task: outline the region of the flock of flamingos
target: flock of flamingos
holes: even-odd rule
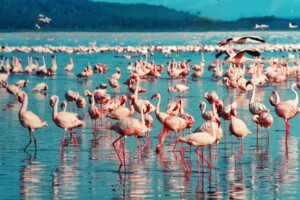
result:
[[[179,62],[172,60],[167,63],[167,70],[161,65],[157,65],[153,62],[138,60],[127,68],[131,73],[126,82],[131,95],[124,95],[117,97],[116,91],[113,98],[106,91],[106,87],[112,87],[114,91],[120,87],[119,80],[121,76],[121,69],[116,68],[116,72],[109,77],[107,83],[102,83],[93,91],[86,90],[82,97],[78,92],[69,90],[65,94],[65,100],[61,105],[61,110],[59,110],[60,98],[54,94],[50,99],[50,105],[52,109],[52,119],[56,126],[64,130],[59,152],[64,145],[64,140],[68,130],[76,145],[76,150],[78,151],[77,139],[72,129],[84,126],[86,123],[79,113],[75,113],[74,104],[79,108],[85,109],[87,98],[89,102],[88,113],[92,122],[94,137],[97,131],[96,126],[98,120],[105,117],[113,120],[109,129],[116,132],[117,136],[112,145],[120,161],[119,172],[123,167],[126,172],[126,157],[125,150],[127,137],[135,136],[140,153],[150,141],[149,133],[154,125],[150,113],[154,112],[157,119],[161,124],[161,131],[158,136],[157,152],[162,152],[165,138],[169,135],[175,134],[176,140],[173,151],[177,151],[177,142],[184,143],[188,146],[181,145],[180,153],[182,160],[186,167],[187,173],[191,171],[185,160],[184,152],[194,146],[196,154],[207,164],[211,171],[212,165],[204,156],[204,147],[215,144],[221,142],[223,132],[221,124],[221,119],[229,121],[229,130],[238,140],[240,148],[235,157],[243,154],[243,140],[250,132],[243,120],[238,117],[237,109],[238,105],[236,101],[226,106],[215,91],[206,92],[204,96],[207,102],[200,102],[199,107],[201,111],[201,115],[205,122],[197,128],[194,127],[195,121],[193,116],[184,111],[184,103],[181,98],[169,103],[165,112],[160,110],[161,97],[160,93],[152,94],[152,99],[158,99],[155,106],[149,100],[140,98],[139,94],[147,91],[140,86],[140,79],[158,79],[165,70],[172,79],[186,78],[190,76],[194,79],[200,79],[205,69],[205,62],[202,53],[202,63],[190,67],[190,60]],[[266,61],[255,48],[242,49],[238,52],[232,49],[229,44],[234,43],[241,44],[254,42],[259,43],[266,43],[263,38],[256,36],[244,36],[246,37],[231,38],[218,43],[224,50],[215,54],[216,60],[206,68],[213,72],[212,79],[222,79],[224,84],[229,88],[234,88],[244,91],[253,91],[249,104],[249,110],[253,116],[253,122],[259,126],[268,130],[273,122],[273,117],[267,107],[255,99],[255,91],[257,86],[262,86],[269,82],[278,83],[285,82],[288,77],[298,78],[299,68],[297,64],[292,67],[288,65],[292,58],[288,60],[273,58]],[[11,94],[15,96],[22,105],[19,111],[19,118],[21,125],[29,130],[29,141],[23,150],[25,151],[34,139],[35,151],[37,150],[35,131],[49,124],[27,108],[29,101],[26,92],[22,91],[22,87],[26,87],[28,80],[21,80],[14,84],[8,84],[9,76],[20,73],[35,73],[40,76],[52,76],[56,74],[57,66],[55,56],[52,56],[52,65],[47,68],[44,57],[41,66],[36,58],[28,57],[28,65],[23,70],[20,58],[5,59],[2,55],[0,63],[1,67],[0,80],[4,88]],[[295,117],[300,111],[298,107],[298,95],[295,88],[300,88],[299,84],[293,83],[291,88],[295,95],[295,100],[281,101],[278,93],[274,90],[269,98],[270,104],[274,107],[276,114],[286,123],[286,138],[289,133],[289,120]],[[105,73],[109,66],[99,63],[92,68],[89,63],[81,73],[77,74],[78,79],[86,78],[87,79],[95,73]],[[178,92],[180,97],[190,88],[183,84],[178,84],[168,88],[168,92]],[[33,90],[40,92],[48,90],[48,86],[41,81]],[[71,58],[69,63],[65,68],[66,72],[73,70],[74,64]],[[135,112],[140,113],[140,118],[132,117]],[[229,63],[228,69],[223,71],[223,65]],[[144,138],[144,145],[140,147],[140,138]],[[67,102],[73,104],[73,113],[70,105],[67,109]],[[253,63],[248,66],[244,65],[246,61]],[[189,129],[188,134],[184,134],[185,129]],[[209,103],[212,110],[206,109]],[[190,72],[191,67],[195,72]],[[267,141],[269,136],[267,132]],[[224,59],[220,58],[225,55]]]

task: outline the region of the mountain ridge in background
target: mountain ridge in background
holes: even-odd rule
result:
[[[38,24],[40,28],[39,31],[97,31],[101,32],[116,31],[135,31],[139,32],[148,31],[219,31],[242,30],[254,30],[255,24],[268,24],[272,30],[281,29],[287,29],[289,21],[300,25],[300,19],[287,19],[277,18],[273,16],[244,18],[233,21],[226,21],[216,20],[204,17],[193,15],[186,12],[178,11],[163,6],[159,6],[144,4],[127,4],[113,3],[97,2],[86,0],[18,0],[2,0],[0,16],[0,31],[27,31],[38,30],[35,25]],[[52,19],[50,23],[42,23],[38,21],[38,14],[42,14]]]

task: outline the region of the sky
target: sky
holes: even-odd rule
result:
[[[187,11],[193,14],[197,14],[201,16],[215,19],[228,20],[233,20],[244,17],[254,17],[269,16],[273,15],[277,17],[281,17],[289,19],[300,18],[300,0],[95,0],[93,1],[108,2],[113,2],[130,4],[133,3],[144,3],[154,5],[161,5],[181,11]]]

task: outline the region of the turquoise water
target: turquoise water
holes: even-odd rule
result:
[[[289,86],[296,80],[290,79],[285,83],[257,88],[258,99],[270,109],[275,121],[270,130],[270,142],[266,144],[265,133],[260,131],[258,140],[255,125],[252,121],[252,116],[248,109],[250,93],[242,93],[237,90],[229,90],[219,81],[211,81],[211,72],[206,70],[203,77],[197,81],[192,81],[190,77],[185,82],[190,88],[188,94],[183,97],[186,111],[193,115],[196,121],[194,128],[198,127],[203,121],[198,108],[200,101],[204,101],[204,92],[215,90],[226,105],[234,100],[238,102],[238,117],[243,119],[252,133],[244,139],[244,155],[235,162],[234,157],[239,148],[237,140],[228,135],[228,122],[222,126],[226,133],[219,145],[218,156],[214,145],[211,149],[211,158],[214,169],[210,172],[206,165],[198,171],[194,150],[185,153],[185,158],[192,171],[188,178],[185,175],[186,170],[179,153],[180,147],[173,153],[174,138],[171,142],[167,136],[161,154],[156,154],[155,147],[158,143],[157,137],[161,127],[153,113],[154,125],[150,133],[151,141],[140,156],[134,137],[128,137],[126,141],[126,164],[127,172],[118,172],[119,160],[111,144],[116,138],[116,134],[108,130],[110,120],[103,119],[97,123],[97,139],[93,139],[92,123],[85,108],[84,116],[87,126],[74,130],[79,142],[79,150],[77,155],[75,145],[68,137],[61,153],[57,152],[64,131],[55,126],[51,115],[52,109],[49,104],[50,97],[55,94],[64,100],[64,92],[69,89],[77,91],[82,95],[85,89],[92,90],[101,83],[107,83],[107,78],[114,73],[116,67],[120,67],[122,71],[121,84],[128,78],[130,73],[126,71],[128,63],[127,59],[115,57],[115,51],[99,54],[74,54],[56,53],[58,68],[57,75],[53,77],[41,77],[23,74],[10,76],[8,82],[12,84],[21,79],[30,79],[29,85],[24,89],[29,95],[29,109],[48,122],[49,126],[36,131],[38,150],[35,155],[33,143],[24,154],[23,149],[28,141],[28,131],[19,124],[18,113],[20,104],[2,88],[0,88],[0,186],[1,199],[65,199],[104,198],[108,199],[135,198],[192,199],[196,198],[215,199],[295,199],[299,198],[299,124],[299,116],[291,120],[290,136],[286,144],[284,123],[276,115],[268,100],[270,93],[274,90],[278,91],[282,100],[294,98]],[[73,46],[84,45],[96,41],[96,45],[143,45],[160,43],[164,45],[184,45],[201,43],[214,44],[218,41],[237,35],[249,34],[240,32],[234,33],[210,33],[11,33],[0,34],[0,45],[66,45]],[[150,99],[153,94],[158,92],[162,94],[161,110],[164,111],[168,102],[177,97],[177,94],[167,94],[167,87],[183,81],[169,79],[165,70],[157,81],[142,81],[140,85],[148,90],[139,96]],[[201,62],[201,55],[197,53],[174,53],[169,56],[156,52],[149,60],[165,66],[168,60],[175,59],[179,61],[190,59],[192,65]],[[253,34],[263,36],[271,43],[299,44],[299,32],[258,32]],[[93,65],[100,62],[110,65],[106,74],[95,74],[86,81],[78,81],[76,76],[86,65],[88,61]],[[26,53],[2,53],[8,57],[15,56],[20,57],[25,68],[28,55],[40,57],[45,54],[47,66],[51,64],[51,54]],[[47,82],[49,89],[46,96],[31,92],[37,82]],[[63,69],[71,56],[76,66],[71,73],[66,73]],[[287,56],[286,52],[262,53],[265,58]],[[204,53],[206,66],[214,60],[215,53]],[[122,84],[116,95],[128,94],[126,86]],[[205,156],[209,158],[209,148],[205,148]],[[109,87],[108,92],[113,96],[113,91]],[[151,101],[156,105],[156,99]]]

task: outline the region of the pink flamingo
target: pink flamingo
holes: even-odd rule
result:
[[[195,124],[195,120],[193,116],[188,113],[184,112],[183,104],[182,99],[179,100],[180,110],[180,117],[186,120],[186,124],[187,122],[186,129],[187,127],[190,131],[191,129],[194,125]]]
[[[42,90],[47,91],[48,89],[48,87],[46,83],[42,82],[40,83],[38,83],[33,89],[33,91],[41,92]]]
[[[258,36],[245,36],[241,37],[236,37],[230,38],[225,41],[218,42],[219,45],[222,46],[226,45],[231,43],[244,44],[247,42],[256,42],[265,43],[266,41],[262,38]]]
[[[62,111],[63,112],[58,112],[58,109],[59,97],[55,95],[53,95],[50,99],[50,106],[53,108],[52,117],[53,120],[57,126],[64,129],[64,134],[61,143],[59,151],[61,151],[63,145],[66,132],[69,128],[71,134],[73,137],[76,144],[76,149],[78,152],[78,148],[77,139],[72,130],[73,129],[79,127],[81,127],[85,125],[85,122],[81,120],[80,116],[79,115],[75,113]]]
[[[148,112],[154,112],[155,110],[155,106],[152,104],[151,104],[149,100],[139,99],[138,98],[138,93],[140,80],[139,76],[135,76],[135,77],[137,80],[136,89],[134,93],[133,98],[135,98],[134,103],[134,107],[135,111],[138,111],[136,112],[141,113],[142,109],[144,109],[143,106],[146,105],[150,105],[150,111]]]
[[[134,118],[130,117],[126,117],[121,119],[114,124],[112,125],[110,129],[115,131],[116,132],[121,135],[120,137],[115,140],[112,144],[115,150],[120,161],[119,172],[124,164],[124,169],[126,172],[126,163],[125,165],[126,159],[126,151],[125,153],[126,140],[124,139],[123,151],[123,155],[124,163],[122,160],[116,148],[116,142],[118,141],[125,136],[135,136],[137,137],[140,133],[144,133],[148,131],[148,127],[145,124],[144,116],[144,112],[141,112],[141,120]],[[146,146],[150,138],[146,135],[144,136],[148,138],[148,139],[147,143],[146,142],[142,148],[142,150],[143,150],[145,146]],[[150,105],[145,105],[147,109],[146,110],[146,114],[150,109]]]
[[[160,110],[161,96],[159,93],[155,93],[157,94],[152,95],[151,99],[156,98],[158,99],[158,101],[156,105],[156,107],[155,114],[158,121],[162,124],[163,124],[165,119],[170,115],[164,112],[160,112]],[[160,138],[160,137],[162,133],[162,129],[159,134],[158,138]]]
[[[173,116],[170,115],[164,120],[163,125],[163,131],[160,138],[159,139],[159,143],[156,147],[156,151],[157,153],[160,152],[163,144],[163,142],[167,135],[169,131],[175,131],[176,133],[180,132],[180,131],[185,129],[187,125],[187,121],[181,117]],[[176,145],[178,141],[178,138],[176,138]],[[175,144],[175,146],[174,149],[176,146]]]
[[[245,123],[241,119],[237,118],[237,113],[236,109],[237,107],[237,103],[235,102],[233,102],[231,107],[231,111],[230,124],[229,129],[232,134],[238,138],[240,145],[240,149],[238,153],[242,154],[243,150],[243,144],[241,140],[240,142],[240,138],[242,138],[242,139],[250,133],[252,132],[247,128],[247,127]]]
[[[72,58],[70,58],[70,63],[65,66],[67,67],[63,68],[67,71],[72,71],[74,67],[74,63]]]
[[[183,148],[180,152],[182,159],[186,167],[188,175],[190,173],[190,169],[187,164],[184,157],[184,153],[186,150],[191,148],[191,146],[196,146],[196,150],[195,151],[197,155],[201,157],[201,159],[207,163],[210,170],[212,170],[212,164],[205,159],[204,154],[204,147],[213,144],[216,140],[216,133],[214,128],[212,128],[212,133],[206,132],[196,132],[188,135],[184,137],[180,137],[179,140],[179,141],[184,142],[190,145],[189,147],[185,148]],[[219,118],[215,117],[210,121],[211,125],[211,127],[213,127],[212,123],[213,121],[217,123],[219,128],[220,124],[220,122]],[[199,147],[202,147],[202,154],[200,154]],[[197,161],[198,163],[198,158]]]
[[[255,92],[256,88],[253,82],[252,81],[248,81],[246,85],[246,88],[250,83],[253,87],[251,98],[249,102],[249,111],[250,111],[252,115],[259,115],[263,112],[269,112],[269,109],[263,104],[255,101]]]
[[[280,99],[279,95],[277,91],[273,91],[270,96],[269,99],[271,105],[274,106],[275,106],[275,111],[277,115],[285,121],[286,131],[288,136],[289,130],[289,120],[293,118],[300,112],[300,108],[297,107],[285,102],[281,102]]]
[[[120,85],[118,81],[118,79],[113,78],[109,78],[108,81],[109,85],[113,88],[114,94],[116,94],[116,91],[115,90],[120,87]]]
[[[135,109],[134,111],[134,105],[133,107],[134,102],[134,98],[131,98],[130,104],[130,108],[128,110],[128,108],[124,106],[120,106],[117,108],[111,111],[111,112],[106,114],[106,117],[108,117],[112,119],[119,120],[126,117],[131,117],[134,113]]]
[[[267,138],[269,138],[269,129],[270,127],[273,123],[273,117],[270,113],[266,112],[264,112],[259,115],[254,115],[252,119],[254,122],[262,127],[266,128],[267,130]]]
[[[34,131],[37,129],[41,128],[44,126],[48,126],[47,122],[40,119],[37,115],[32,112],[27,110],[28,104],[28,97],[26,93],[22,91],[18,93],[18,99],[21,104],[22,102],[22,105],[19,111],[19,118],[21,125],[29,130],[29,135],[30,139],[29,142],[24,149],[24,153],[26,151],[27,147],[31,144],[32,140],[32,135],[34,139],[35,148],[35,152],[37,150],[36,139]]]
[[[88,112],[90,117],[92,121],[93,131],[94,136],[95,136],[96,130],[96,120],[100,118],[101,116],[101,112],[100,108],[94,105],[94,94],[92,93],[90,97],[89,95],[89,100],[90,106],[88,108]],[[94,126],[93,124],[94,121]]]

